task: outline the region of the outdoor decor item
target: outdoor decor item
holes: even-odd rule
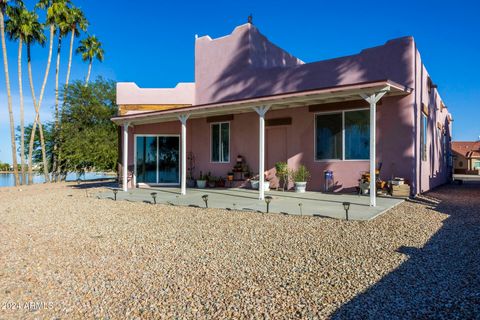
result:
[[[206,186],[207,180],[207,176],[203,175],[201,171],[200,170],[200,175],[196,182],[197,184],[197,188],[204,189]]]
[[[114,201],[116,201],[117,200],[117,196],[118,190],[117,188],[113,188],[112,190],[114,195]]]
[[[205,203],[205,207],[208,208],[208,194],[207,196],[206,194],[202,196],[202,198]]]
[[[154,204],[156,204],[156,200],[157,194],[156,192],[153,192],[149,194],[152,196]]]
[[[269,205],[273,198],[271,196],[267,196],[265,197],[266,207],[266,212],[269,213]]]
[[[309,179],[311,175],[307,168],[303,165],[300,165],[297,170],[292,170],[291,173],[292,180],[294,181],[295,185],[295,192],[304,193],[306,189],[307,182]]]
[[[346,213],[346,218],[347,222],[349,220],[348,213],[350,206],[350,202],[343,202],[343,206]]]

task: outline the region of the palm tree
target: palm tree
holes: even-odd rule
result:
[[[80,30],[86,31],[88,26],[88,22],[85,17],[81,9],[73,6],[67,9],[67,22],[70,34],[71,34],[70,43],[69,57],[67,70],[66,79],[64,87],[64,94],[63,103],[65,103],[65,98],[66,92],[68,88],[71,69],[72,60],[73,52],[74,38],[80,36]],[[54,148],[56,151],[56,156],[54,159],[54,163],[53,168],[55,169],[54,174],[57,179],[61,174],[61,144],[58,144],[58,151],[57,148],[57,143],[56,141]],[[62,137],[58,137],[62,142]],[[62,110],[63,113],[63,107]]]
[[[20,147],[21,169],[21,183],[25,185],[26,181],[24,138],[24,105],[23,94],[22,71],[22,54],[23,44],[25,40],[26,32],[29,32],[25,27],[25,22],[28,12],[22,3],[19,3],[18,6],[13,7],[9,6],[6,11],[9,18],[6,22],[6,30],[10,40],[18,40],[18,77],[19,87],[20,109]]]
[[[11,91],[9,73],[8,59],[6,46],[5,35],[5,14],[8,7],[8,0],[0,0],[0,35],[1,41],[4,66],[5,78],[7,94],[7,102],[9,115],[10,125],[11,142],[12,156],[13,167],[15,179],[15,185],[18,186],[20,182],[19,180],[17,158],[17,153],[15,139],[15,126],[13,113]]]
[[[85,83],[85,86],[88,86],[89,79],[90,77],[93,60],[95,57],[98,61],[102,62],[104,58],[104,51],[101,43],[94,35],[80,41],[80,45],[75,52],[82,54],[82,61],[88,61],[89,63],[88,71]]]
[[[69,59],[68,63],[66,79],[65,83],[65,87],[68,87],[71,68],[73,49],[74,42],[74,38],[80,36],[80,30],[86,31],[88,26],[88,22],[83,13],[81,9],[72,6],[69,10],[68,17],[68,23],[70,26],[70,31],[71,35],[70,44]]]
[[[37,103],[33,80],[31,61],[31,48],[33,44],[37,43],[43,46],[45,45],[46,39],[44,32],[43,33],[44,27],[38,20],[38,16],[36,12],[31,12],[29,11],[26,16],[24,21],[25,39],[24,38],[27,48],[27,59],[28,73],[31,93],[36,115],[36,120],[33,125],[32,131],[36,131],[36,124],[38,123],[40,137],[40,141],[44,140],[43,133],[43,129],[40,117],[38,104]],[[33,180],[33,147],[34,141],[31,136],[29,147],[28,179],[28,183],[31,184]]]
[[[52,160],[52,170],[53,180],[56,181],[57,165],[57,153],[58,143],[57,134],[59,126],[59,80],[61,49],[62,41],[63,37],[67,35],[70,30],[69,19],[68,15],[69,13],[69,9],[67,5],[68,0],[59,0],[55,2],[56,9],[56,13],[54,17],[55,25],[58,30],[57,45],[56,70],[55,68],[55,109],[54,142]]]
[[[40,138],[43,162],[43,168],[46,182],[50,181],[48,170],[48,163],[45,148],[45,142],[43,136],[43,131],[40,120],[40,109],[44,94],[50,68],[53,49],[53,42],[56,29],[56,21],[58,20],[57,16],[63,15],[66,9],[66,5],[70,3],[70,0],[41,0],[36,4],[35,8],[46,10],[47,23],[50,29],[49,39],[49,50],[46,69],[36,110],[36,115],[32,130],[30,137],[29,154],[29,160],[32,161],[33,148],[36,128],[37,123],[39,124]],[[32,175],[29,175],[29,183],[32,183],[31,179]],[[32,165],[33,164],[29,163],[29,171]]]

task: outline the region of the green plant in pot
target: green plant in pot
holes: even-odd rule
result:
[[[279,181],[278,182],[278,188],[276,189],[281,188],[284,192],[287,188],[288,190],[289,173],[288,164],[285,162],[276,162],[275,165],[276,172],[275,174]]]
[[[207,178],[208,186],[211,188],[215,188],[217,180],[217,178],[216,177],[211,175],[209,171]]]
[[[202,171],[200,171],[200,173],[199,177],[196,181],[197,185],[197,187],[202,189],[206,188],[207,180],[207,176],[202,173]]]
[[[311,175],[307,168],[303,165],[300,165],[296,170],[292,170],[290,175],[292,179],[295,184],[295,192],[299,192],[301,193],[305,192],[306,188],[307,182],[310,179]]]

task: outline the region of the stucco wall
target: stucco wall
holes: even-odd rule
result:
[[[419,51],[415,48],[415,61],[413,65],[415,77],[415,87],[413,98],[415,116],[416,140],[416,160],[415,167],[417,171],[415,189],[416,193],[424,192],[447,182],[449,178],[450,172],[448,165],[448,158],[444,161],[442,139],[442,131],[437,128],[437,123],[443,126],[447,132],[448,138],[448,150],[450,141],[452,127],[450,122],[447,120],[449,113],[447,108],[440,108],[442,101],[437,89],[432,88],[429,94],[428,85],[428,81],[429,75],[423,63]],[[426,162],[422,160],[420,147],[421,143],[421,136],[422,105],[427,104],[429,110],[427,134],[427,157]]]
[[[295,168],[304,163],[313,175],[307,189],[319,191],[323,190],[323,170],[333,170],[336,187],[336,191],[350,190],[356,186],[362,172],[369,169],[369,161],[314,161],[314,127],[315,113],[308,111],[308,106],[299,108],[268,111],[266,119],[292,117],[292,125],[266,127],[266,169],[271,170],[275,161],[287,160],[290,167]],[[187,122],[187,150],[194,153],[196,160],[195,174],[211,172],[215,176],[225,176],[234,167],[236,156],[240,154],[246,159],[251,171],[258,174],[258,114],[252,113],[236,114],[230,124],[230,163],[210,163],[210,124],[204,119],[192,119]],[[393,176],[399,176],[413,179],[411,164],[413,160],[413,150],[409,136],[412,131],[412,113],[408,111],[410,97],[386,97],[377,110],[377,154],[378,162],[382,162],[381,178],[387,179]],[[180,121],[166,123],[134,126],[130,132],[129,163],[132,167],[134,153],[133,134],[180,134]],[[286,148],[285,159],[280,155],[272,158],[272,149],[278,150],[279,145],[284,141]],[[274,176],[272,170],[270,176]]]

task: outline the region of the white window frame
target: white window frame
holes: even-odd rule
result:
[[[345,159],[345,113],[349,112],[360,111],[370,110],[370,108],[355,108],[351,109],[335,111],[315,112],[313,117],[314,125],[313,139],[314,147],[314,152],[313,157],[314,162],[337,162],[344,161],[348,162],[351,161],[355,162],[356,161],[369,161],[369,159]],[[328,115],[331,114],[342,114],[342,159],[316,159],[316,153],[317,149],[316,143],[317,123],[316,119],[318,115]]]
[[[231,122],[229,121],[223,121],[221,122],[214,122],[210,123],[210,134],[209,138],[210,144],[210,163],[218,163],[216,164],[225,163],[230,163],[230,153],[231,147],[230,149],[231,143],[230,139],[231,133]],[[219,125],[219,161],[215,161],[212,159],[213,153],[212,155],[213,148],[212,141],[213,129],[213,125]],[[221,125],[224,124],[228,124],[228,160],[224,161],[222,156],[223,154],[223,147],[221,141],[222,136],[221,135]]]
[[[179,179],[179,183],[158,183],[159,180],[158,166],[159,162],[158,145],[159,144],[158,139],[160,137],[178,137],[179,150],[179,154],[181,158],[180,139],[180,134],[134,134],[134,166],[133,185],[137,187],[137,137],[157,137],[157,149],[156,160],[157,164],[156,181],[157,183],[146,183],[144,182],[138,183],[138,187],[145,186],[179,186],[181,182],[180,159],[179,160],[178,170]]]

